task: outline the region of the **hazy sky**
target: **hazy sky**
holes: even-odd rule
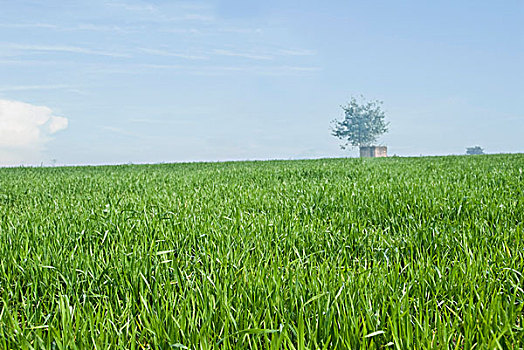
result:
[[[524,151],[524,1],[252,1],[94,0],[84,1],[40,0],[0,0],[0,164],[85,164],[214,160],[356,156],[356,150],[342,152],[339,141],[330,135],[330,120],[343,117],[341,107],[353,94],[383,100],[391,131],[379,141],[389,147],[389,154],[406,155],[462,154],[468,146],[481,145],[488,153]]]

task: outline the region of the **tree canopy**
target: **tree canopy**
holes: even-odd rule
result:
[[[352,97],[346,106],[341,106],[344,112],[344,117],[341,121],[333,120],[334,125],[332,129],[332,135],[347,142],[340,147],[344,149],[349,146],[369,146],[377,140],[377,138],[388,131],[388,123],[385,122],[385,114],[381,107],[383,102],[376,100],[366,101],[361,97],[361,102],[354,97]]]
[[[484,151],[482,147],[478,146],[473,146],[475,147],[470,147],[466,148],[466,154],[469,155],[480,155],[484,154]]]

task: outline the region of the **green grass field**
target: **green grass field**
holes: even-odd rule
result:
[[[350,349],[367,348],[384,349],[522,349],[524,345],[524,154],[491,156],[283,161],[55,168],[0,168],[0,348],[105,349]]]

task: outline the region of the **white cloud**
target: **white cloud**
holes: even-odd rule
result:
[[[55,116],[50,108],[43,106],[37,106],[17,101],[0,99],[0,165],[32,164],[36,164],[42,161],[42,153],[47,142],[51,141],[51,135],[68,127],[68,119],[60,116]]]

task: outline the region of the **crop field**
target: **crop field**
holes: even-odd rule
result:
[[[0,349],[359,349],[523,349],[524,343],[524,154],[505,155],[370,159],[332,159],[284,161],[0,169]]]

